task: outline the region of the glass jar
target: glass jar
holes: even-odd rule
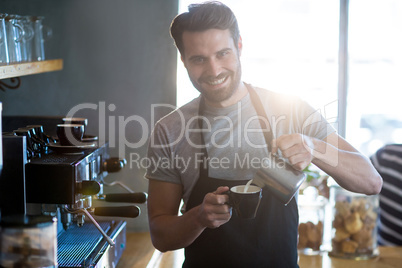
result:
[[[360,260],[368,259],[378,255],[377,237],[378,199],[378,195],[373,195],[369,196],[348,191],[333,183],[330,187],[330,204],[332,208],[332,224],[331,241],[332,249],[329,255],[336,257]]]
[[[2,217],[0,224],[0,267],[41,267],[52,268],[57,267],[57,219],[49,216],[37,216],[14,215],[10,216]]]
[[[298,197],[299,220],[298,233],[298,250],[299,254],[308,255],[316,255],[320,253],[322,249],[323,241],[324,229],[325,211],[325,207],[327,203],[327,199],[322,196],[307,195],[303,194]]]

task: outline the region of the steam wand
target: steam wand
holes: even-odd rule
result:
[[[119,181],[109,182],[111,183],[106,182],[103,180],[102,179],[102,183],[107,186],[112,186],[117,185],[123,188],[130,193],[134,193],[134,191],[132,190],[127,186],[123,183]]]
[[[83,212],[92,222],[95,226],[100,232],[102,235],[112,247],[116,245],[115,244],[113,240],[107,235],[101,227],[87,210],[85,209],[84,208],[73,211],[71,210],[66,206],[65,207],[66,211],[70,213],[72,213]]]

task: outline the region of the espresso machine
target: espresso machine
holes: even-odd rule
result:
[[[87,144],[83,146],[59,146],[55,132],[56,125],[62,123],[61,117],[3,117],[3,168],[0,177],[0,243],[4,244],[10,233],[20,232],[25,234],[23,246],[8,246],[0,245],[0,267],[115,267],[125,249],[126,237],[126,222],[124,218],[136,218],[140,213],[140,209],[135,203],[145,203],[148,195],[143,192],[104,194],[103,188],[107,185],[103,179],[110,173],[120,171],[126,164],[126,160],[110,157],[108,143],[99,141],[96,136],[85,136]],[[56,248],[57,260],[49,264],[33,265],[28,262],[39,259],[41,254],[45,255],[46,248],[35,249],[26,242],[26,233],[50,232],[46,228],[54,224],[57,231]],[[106,206],[93,207],[92,202],[95,198],[100,201]],[[117,206],[111,202],[132,203],[128,205]],[[44,241],[41,236],[38,240]],[[42,242],[38,244],[50,244]]]

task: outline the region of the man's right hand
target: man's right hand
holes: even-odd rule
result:
[[[229,187],[225,186],[221,186],[223,187],[218,187],[216,191],[205,195],[203,202],[198,208],[198,218],[201,225],[210,228],[216,228],[229,221],[231,217],[232,209],[228,204],[229,196],[225,192],[229,191]]]
[[[230,189],[227,187],[219,187],[215,192],[205,195],[203,203],[187,211],[183,215],[178,215],[178,209],[179,209],[183,193],[183,185],[155,180],[149,180],[148,199],[148,214],[152,241],[154,246],[160,251],[164,252],[186,247],[192,244],[197,237],[207,228],[216,228],[230,220],[231,214],[231,208],[226,204],[230,198],[225,193]]]

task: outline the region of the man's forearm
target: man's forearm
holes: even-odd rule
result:
[[[169,215],[164,215],[156,216],[150,220],[151,236],[154,247],[163,252],[176,249],[183,248],[188,246],[204,231],[205,227],[200,224],[197,219],[197,215],[199,206],[190,210],[183,215],[179,216]]]
[[[346,150],[340,149],[326,142],[320,140],[314,139],[314,157],[312,162],[336,180],[339,185],[348,190],[370,195],[379,193],[382,186],[382,179],[381,177],[372,165],[369,159],[353,149],[354,148],[346,148]],[[338,142],[339,148],[344,148],[349,146],[341,138]]]

